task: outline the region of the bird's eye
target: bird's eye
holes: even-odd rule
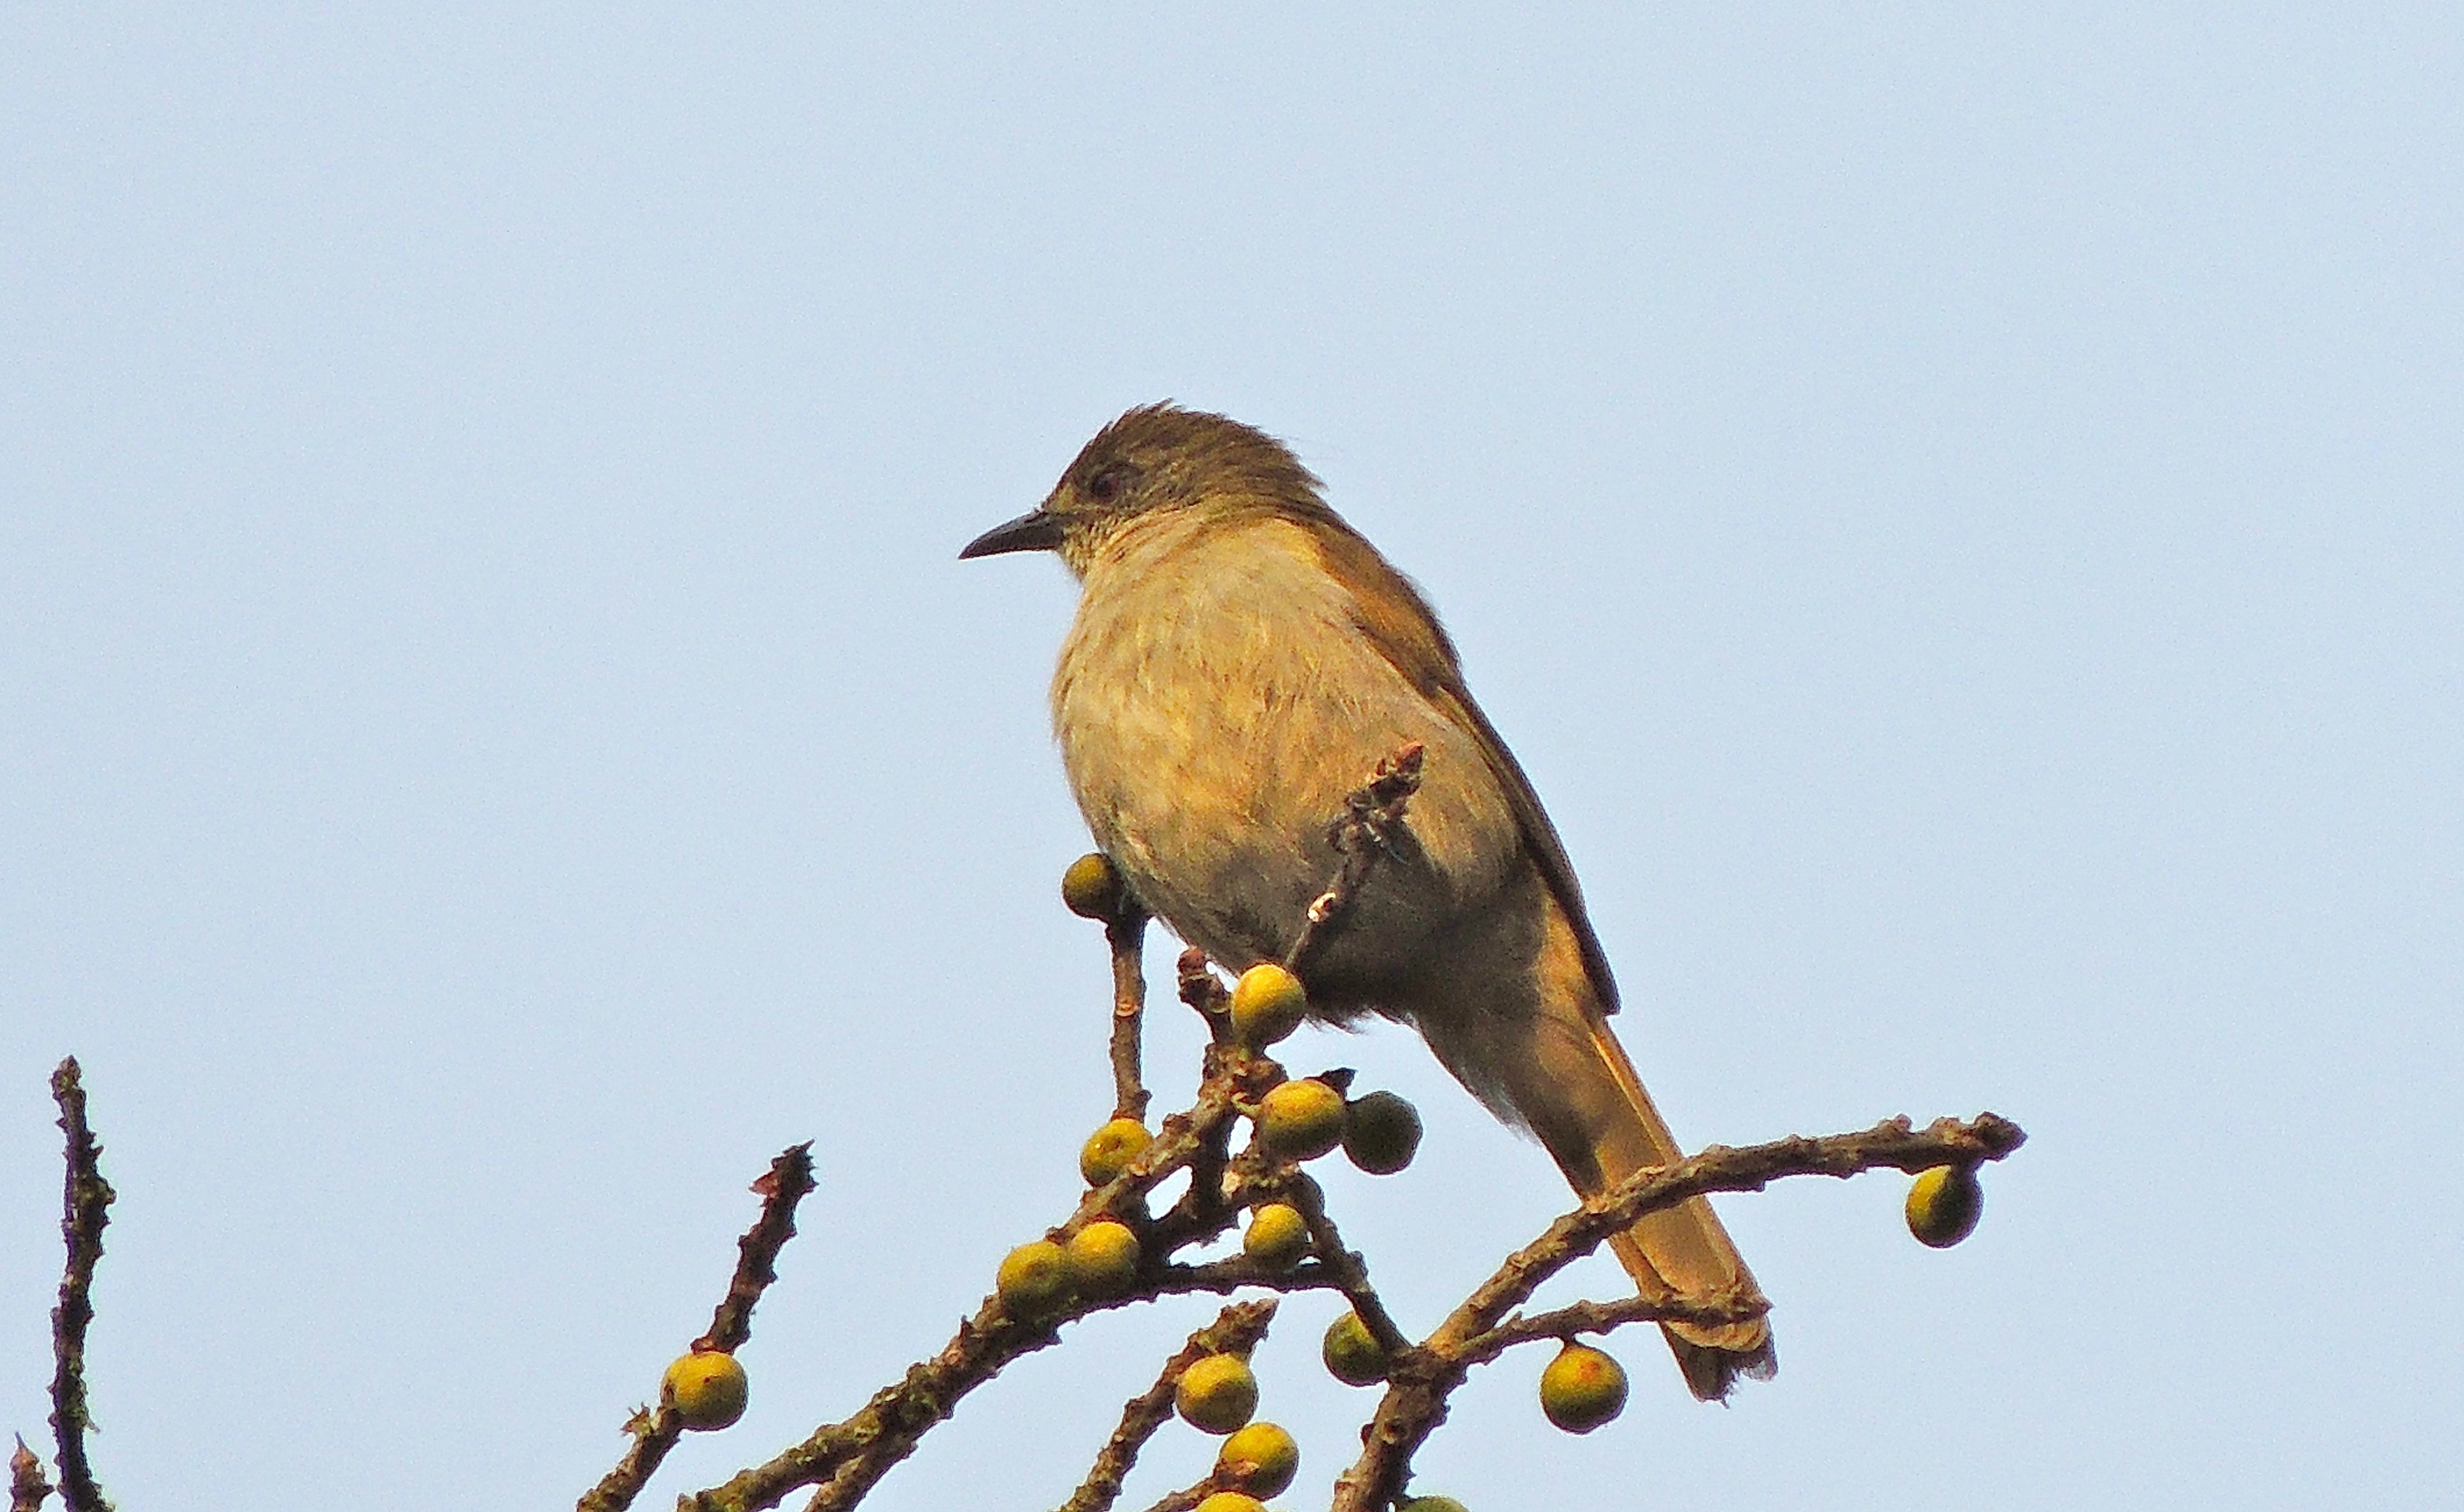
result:
[[[1116,464],[1100,470],[1088,482],[1086,492],[1095,503],[1108,505],[1117,500],[1126,490],[1130,479],[1129,470],[1124,466]]]

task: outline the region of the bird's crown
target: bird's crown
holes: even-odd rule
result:
[[[1163,403],[1131,408],[1087,443],[1038,509],[979,537],[961,554],[970,557],[1031,550],[1057,550],[1078,573],[1132,521],[1166,511],[1199,508],[1233,515],[1272,513],[1342,530],[1341,522],[1324,501],[1319,481],[1283,442],[1228,417]]]
[[[1064,474],[1047,504],[1126,514],[1215,498],[1324,511],[1319,481],[1284,443],[1254,427],[1219,414],[1189,409],[1166,402],[1129,409],[1086,444]]]

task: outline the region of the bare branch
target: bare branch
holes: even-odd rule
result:
[[[830,1466],[832,1476],[807,1505],[813,1512],[826,1512],[854,1505],[894,1466],[913,1452],[924,1433],[951,1414],[958,1400],[1016,1359],[1058,1342],[1053,1326],[1029,1325],[1008,1317],[996,1300],[964,1325],[941,1355],[912,1369],[900,1387],[877,1397],[838,1431],[839,1443],[818,1460]],[[774,1505],[776,1497],[761,1497],[741,1502],[747,1507]],[[731,1480],[722,1497],[738,1484]]]
[[[111,1505],[93,1477],[83,1436],[92,1427],[83,1375],[86,1331],[94,1316],[90,1290],[115,1193],[99,1172],[99,1148],[87,1123],[85,1095],[77,1060],[70,1056],[54,1071],[52,1086],[66,1142],[62,1231],[68,1254],[54,1317],[55,1372],[51,1390],[60,1494],[67,1512],[110,1512]]]
[[[1212,1324],[1193,1333],[1184,1348],[1168,1360],[1152,1388],[1126,1403],[1119,1426],[1100,1451],[1089,1475],[1059,1512],[1108,1512],[1119,1496],[1122,1484],[1147,1441],[1172,1417],[1179,1379],[1197,1362],[1216,1353],[1247,1353],[1263,1340],[1278,1304],[1272,1298],[1226,1305]]]
[[[1626,1230],[1641,1216],[1708,1193],[1760,1191],[1773,1178],[1813,1174],[1845,1177],[1885,1166],[1914,1172],[1936,1167],[2002,1159],[2019,1147],[2026,1137],[2016,1125],[1988,1111],[1968,1125],[1945,1117],[1919,1132],[1905,1117],[1891,1118],[1865,1131],[1818,1137],[1796,1136],[1739,1149],[1714,1145],[1688,1159],[1639,1172],[1553,1223],[1541,1238],[1510,1257],[1456,1315],[1477,1326],[1452,1333],[1457,1338],[1489,1326],[1556,1272],[1592,1252],[1612,1234]]]
[[[711,1329],[693,1347],[732,1352],[748,1341],[752,1312],[766,1287],[774,1282],[776,1258],[793,1234],[796,1206],[815,1188],[809,1141],[782,1151],[751,1189],[765,1199],[754,1225],[739,1238],[739,1260],[724,1297],[715,1310]],[[619,1512],[628,1507],[678,1440],[684,1426],[672,1404],[662,1400],[656,1410],[639,1410],[626,1427],[633,1441],[622,1460],[577,1503],[577,1512]]]
[[[1920,1132],[1903,1117],[1886,1121],[1866,1131],[1815,1138],[1797,1136],[1737,1150],[1714,1146],[1686,1160],[1640,1172],[1552,1223],[1540,1238],[1514,1254],[1420,1345],[1396,1359],[1386,1392],[1364,1437],[1363,1455],[1338,1479],[1332,1512],[1376,1512],[1398,1495],[1413,1454],[1446,1415],[1447,1399],[1473,1365],[1507,1347],[1500,1321],[1551,1277],[1643,1216],[1706,1193],[1755,1191],[1783,1176],[1816,1174],[1843,1177],[1885,1166],[1909,1172],[2005,1158],[2026,1138],[2016,1125],[1990,1112],[1967,1124],[1945,1118]],[[1760,1298],[1727,1300],[1740,1309],[1767,1307]]]

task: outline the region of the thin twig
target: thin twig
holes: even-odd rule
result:
[[[1398,844],[1397,831],[1410,797],[1419,789],[1425,750],[1419,741],[1407,741],[1379,762],[1369,781],[1347,796],[1345,812],[1329,824],[1326,839],[1342,858],[1340,868],[1327,889],[1309,906],[1305,924],[1286,955],[1284,965],[1307,981],[1306,964],[1329,933],[1339,927],[1352,909],[1365,881],[1379,860]]]
[[[749,1340],[752,1313],[767,1287],[776,1281],[775,1262],[783,1246],[796,1233],[794,1218],[799,1202],[815,1189],[810,1140],[789,1148],[773,1160],[770,1170],[750,1188],[765,1201],[754,1226],[738,1239],[739,1260],[726,1295],[715,1310],[711,1328],[693,1347],[732,1353]]]
[[[711,1328],[693,1348],[732,1352],[748,1341],[752,1314],[765,1288],[776,1280],[775,1262],[785,1242],[795,1235],[794,1216],[798,1203],[815,1188],[809,1141],[782,1151],[751,1189],[764,1199],[755,1224],[739,1238],[739,1259],[727,1291],[714,1312]],[[657,1408],[638,1410],[626,1427],[633,1441],[620,1462],[577,1503],[577,1512],[621,1512],[629,1505],[676,1443],[685,1426],[672,1404],[663,1398]]]
[[[1343,1281],[1333,1269],[1314,1260],[1285,1270],[1272,1270],[1243,1255],[1199,1264],[1177,1264],[1164,1266],[1151,1282],[1118,1298],[1119,1303],[1155,1300],[1164,1296],[1207,1293],[1225,1295],[1246,1287],[1269,1288],[1286,1293],[1314,1290],[1343,1290]]]
[[[1656,1299],[1635,1296],[1605,1302],[1582,1301],[1537,1314],[1513,1313],[1495,1327],[1463,1340],[1456,1356],[1465,1364],[1483,1364],[1514,1346],[1526,1343],[1564,1339],[1579,1333],[1604,1333],[1632,1323],[1682,1323],[1712,1327],[1749,1321],[1768,1314],[1771,1304],[1759,1295],[1740,1295],[1721,1302],[1681,1298]]]
[[[1145,1444],[1173,1415],[1176,1393],[1182,1375],[1200,1359],[1223,1352],[1246,1354],[1263,1340],[1278,1304],[1275,1298],[1227,1304],[1211,1324],[1192,1333],[1185,1347],[1168,1360],[1153,1386],[1125,1405],[1119,1425],[1098,1454],[1085,1479],[1059,1512],[1109,1512]]]
[[[57,1305],[53,1315],[55,1369],[51,1390],[60,1494],[67,1512],[110,1512],[110,1504],[93,1477],[84,1439],[92,1425],[83,1375],[86,1331],[94,1316],[91,1288],[114,1192],[99,1172],[99,1149],[87,1123],[85,1095],[77,1060],[70,1056],[55,1069],[51,1084],[66,1142],[62,1231],[68,1252]]]
[[[39,1458],[28,1448],[21,1435],[16,1439],[15,1449],[10,1460],[11,1481],[10,1512],[39,1512],[42,1503],[54,1488],[45,1478]]]
[[[1409,1348],[1411,1342],[1397,1324],[1370,1282],[1363,1256],[1347,1248],[1325,1206],[1322,1190],[1311,1176],[1296,1175],[1286,1195],[1307,1222],[1319,1261],[1329,1269],[1355,1313],[1383,1349],[1391,1353]]]
[[[1552,1223],[1542,1236],[1508,1258],[1420,1345],[1397,1358],[1359,1458],[1338,1479],[1332,1512],[1376,1512],[1397,1496],[1414,1453],[1447,1414],[1447,1399],[1484,1349],[1488,1357],[1507,1346],[1500,1322],[1544,1282],[1645,1215],[1707,1193],[1755,1191],[1783,1176],[1816,1174],[1843,1177],[1885,1166],[1912,1172],[2005,1158],[2025,1141],[2019,1127],[1990,1112],[1969,1123],[1944,1118],[1920,1132],[1904,1118],[1891,1119],[1865,1131],[1816,1138],[1797,1136],[1739,1150],[1714,1146],[1690,1158],[1640,1172]],[[1741,1308],[1762,1305],[1760,1298],[1726,1300]]]
[[[1105,926],[1112,967],[1113,996],[1110,1053],[1116,1092],[1114,1117],[1143,1121],[1151,1098],[1142,1082],[1142,1019],[1144,1001],[1142,956],[1146,916],[1134,904],[1125,899],[1120,912]]]

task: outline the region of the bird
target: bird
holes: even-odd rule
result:
[[[1523,769],[1466,688],[1456,648],[1421,592],[1326,502],[1324,487],[1285,443],[1243,422],[1167,402],[1130,408],[1087,442],[1038,507],[974,538],[960,559],[1023,552],[1056,553],[1082,586],[1050,689],[1051,722],[1069,786],[1095,841],[1143,907],[1187,943],[1232,971],[1285,957],[1308,908],[1341,864],[1328,825],[1380,757],[1417,741],[1424,767],[1400,832],[1337,930],[1300,967],[1312,1017],[1349,1026],[1378,1016],[1415,1027],[1444,1068],[1505,1123],[1534,1135],[1581,1196],[1684,1155],[1611,1027],[1619,995],[1563,844]],[[1609,1242],[1642,1296],[1658,1300],[1761,1295],[1709,1202],[1699,1196],[1641,1218]],[[1705,1401],[1725,1398],[1737,1379],[1771,1376],[1777,1359],[1766,1318],[1718,1325],[1662,1324],[1688,1388]]]

